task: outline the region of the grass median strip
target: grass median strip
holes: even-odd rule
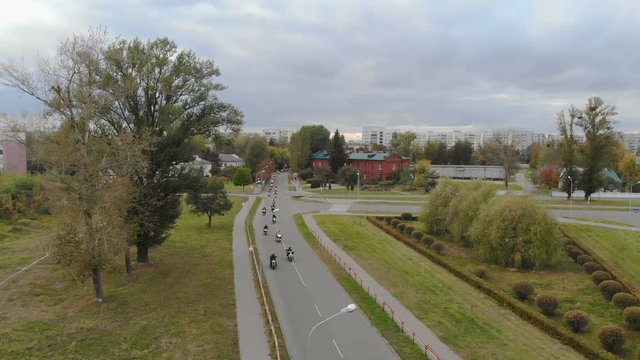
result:
[[[581,358],[579,354],[524,321],[508,310],[497,305],[493,300],[457,278],[447,271],[418,254],[377,229],[364,218],[331,216],[316,216],[319,224],[330,237],[347,252],[369,273],[440,337],[446,343],[464,358],[538,359],[560,358],[564,359]]]
[[[214,217],[211,229],[207,228],[205,218],[195,216],[185,209],[165,244],[151,251],[150,256],[152,263],[149,267],[137,269],[131,276],[123,275],[124,268],[104,273],[105,303],[100,305],[93,304],[91,282],[83,284],[72,283],[64,271],[49,263],[38,264],[4,286],[0,292],[0,353],[4,359],[49,358],[71,359],[120,358],[134,359],[189,358],[240,359],[235,308],[235,299],[232,257],[232,234],[233,222],[243,200],[231,197],[234,206],[226,215]]]
[[[422,360],[426,357],[414,343],[402,331],[397,325],[366,291],[363,290],[358,283],[349,276],[315,239],[302,219],[301,214],[297,214],[293,217],[300,232],[331,272],[336,279],[352,298],[361,310],[391,346],[401,359],[405,359],[409,360],[418,359]]]

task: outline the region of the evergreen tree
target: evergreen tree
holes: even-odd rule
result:
[[[190,205],[193,212],[199,214],[204,214],[208,216],[208,227],[211,228],[211,220],[214,215],[222,215],[232,208],[232,204],[228,197],[226,192],[224,189],[224,183],[218,179],[212,178],[201,178],[199,187],[188,193],[187,202]]]
[[[331,169],[333,173],[337,173],[348,161],[348,157],[346,151],[346,143],[343,135],[341,135],[337,129],[336,130],[331,140],[331,144],[329,152],[329,161]]]

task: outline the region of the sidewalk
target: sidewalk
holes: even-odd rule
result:
[[[415,331],[415,335],[424,340],[429,346],[435,350],[441,359],[445,360],[454,359],[461,359],[449,347],[438,339],[436,335],[419,320],[362,268],[346,253],[331,240],[322,230],[316,222],[312,214],[302,214],[303,218],[310,230],[314,233],[331,249],[362,279],[362,283],[366,284],[371,291],[375,293],[385,301],[398,317],[404,320],[404,324]]]
[[[253,360],[270,359],[267,338],[265,331],[261,307],[254,284],[249,247],[245,229],[245,223],[250,208],[255,200],[255,196],[250,196],[234,220],[233,235],[233,255],[237,321],[240,353],[241,359]]]

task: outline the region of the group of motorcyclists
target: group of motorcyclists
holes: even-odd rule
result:
[[[277,188],[277,184],[275,186],[276,174],[274,174],[271,180],[268,192],[269,198],[273,189],[273,197],[271,207],[272,216],[271,219],[273,224],[275,224],[277,220],[277,217],[275,213],[277,211],[276,206]],[[273,252],[269,258],[269,264],[272,269],[275,269],[277,266],[277,256]],[[288,246],[285,250],[287,260],[291,262],[293,261],[294,252],[291,246]],[[276,242],[281,242],[283,238],[282,232],[278,229],[275,235]],[[268,226],[266,223],[263,228],[263,232],[266,237],[268,234]],[[267,208],[263,207],[261,211],[263,216],[265,216],[267,212]]]

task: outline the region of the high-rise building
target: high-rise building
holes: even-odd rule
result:
[[[263,130],[263,134],[267,141],[272,140],[276,141],[280,141],[282,139],[286,140],[288,142],[291,135],[290,131],[285,129],[281,129],[277,128],[279,129],[265,129]]]

